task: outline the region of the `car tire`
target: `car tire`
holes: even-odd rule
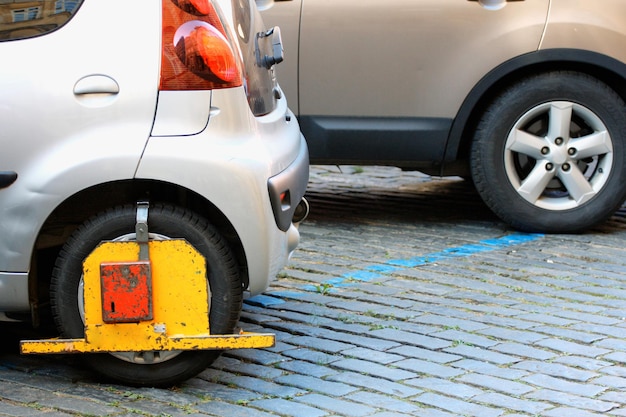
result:
[[[509,87],[492,101],[477,126],[471,148],[471,170],[475,187],[487,205],[503,220],[517,229],[530,232],[561,233],[579,232],[599,224],[609,218],[623,202],[626,196],[626,147],[624,143],[626,136],[625,102],[612,89],[595,78],[575,72],[551,72],[526,78]]]
[[[208,280],[211,293],[209,320],[211,334],[231,334],[237,323],[242,307],[243,293],[242,282],[234,256],[225,241],[207,221],[199,216],[186,210],[169,205],[156,205],[149,208],[148,226],[151,238],[167,239],[168,237],[183,238],[200,251],[206,259]],[[51,281],[51,305],[54,319],[62,338],[84,338],[84,309],[82,305],[82,262],[102,240],[135,240],[136,208],[129,205],[106,211],[95,216],[77,229],[61,250],[56,262]],[[117,382],[140,386],[170,386],[196,375],[212,363],[220,355],[219,351],[198,351],[150,352],[157,360],[150,357],[147,362],[141,353],[128,352],[105,354],[87,354],[83,356],[88,365],[99,373]]]

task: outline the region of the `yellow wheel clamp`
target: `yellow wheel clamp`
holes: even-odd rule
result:
[[[189,350],[215,349],[222,350],[245,348],[261,348],[274,346],[275,338],[273,334],[241,333],[229,335],[211,335],[209,319],[210,297],[206,275],[206,260],[188,241],[178,239],[148,241],[147,214],[148,204],[140,202],[137,211],[137,241],[104,241],[85,260],[83,266],[85,339],[54,339],[21,341],[21,352],[26,354],[35,353],[59,354],[64,353]]]

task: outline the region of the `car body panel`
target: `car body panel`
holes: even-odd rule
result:
[[[281,66],[278,70],[290,103],[296,102],[299,107],[291,106],[298,115],[318,115],[380,117],[453,117],[470,90],[487,71],[510,58],[536,50],[540,43],[548,12],[549,0],[529,0],[513,3],[498,11],[485,10],[478,3],[461,0],[392,0],[384,2],[373,0],[347,1],[327,0],[278,1],[269,9],[262,11],[266,23],[279,25],[284,34],[292,35],[300,27],[298,49],[291,46],[294,41],[286,36],[285,53],[287,63],[296,53],[299,64],[299,86],[294,87],[294,73],[284,74],[294,66]],[[302,1],[301,14],[286,15],[283,7],[293,8]],[[445,80],[446,93],[442,95],[442,80]]]
[[[308,144],[312,162],[324,164],[371,164],[392,165],[413,169],[418,168],[430,173],[439,173],[445,160],[456,153],[447,149],[451,127],[458,111],[473,88],[489,70],[507,60],[535,51],[539,48],[548,15],[549,0],[529,0],[511,3],[500,10],[488,10],[476,2],[457,0],[394,0],[390,2],[373,1],[289,0],[265,4],[261,11],[268,25],[280,25],[285,41],[285,62],[277,70],[291,107],[297,115]]]
[[[0,210],[0,271],[28,271],[31,251],[38,232],[49,213],[72,194],[95,184],[133,177],[142,151],[149,137],[156,107],[160,45],[159,8],[148,6],[150,0],[136,1],[131,5],[122,0],[86,1],[78,12],[80,16],[69,21],[65,26],[50,34],[29,39],[0,43],[0,55],[5,62],[13,62],[3,68],[0,86],[3,93],[0,103],[1,142],[7,144],[0,153],[0,168],[18,173],[18,179],[12,186],[1,191]],[[98,76],[106,76],[119,86],[119,93],[76,93],[77,84]],[[137,27],[137,16],[145,16],[145,20],[153,25],[145,25],[130,38],[125,31],[111,31],[110,20],[116,20],[119,28]],[[106,38],[97,36],[85,43],[84,34],[94,30],[112,33]],[[110,10],[125,10],[125,13],[112,14]],[[91,91],[97,91],[97,84],[91,86]],[[67,45],[63,50],[58,45]]]
[[[269,115],[258,118],[240,113],[228,112],[229,108],[245,105],[245,95],[241,88],[238,94],[224,90],[214,90],[212,104],[213,114],[206,128],[201,134],[185,137],[154,137],[150,138],[137,173],[137,178],[150,178],[165,182],[175,181],[182,186],[206,197],[229,219],[241,241],[246,253],[249,268],[251,293],[258,293],[267,287],[269,277],[275,276],[287,260],[287,255],[295,249],[288,246],[289,239],[285,240],[285,233],[277,229],[275,224],[268,224],[266,218],[273,218],[267,187],[268,179],[291,167],[299,173],[296,177],[305,184],[308,179],[308,155],[303,137],[299,147],[292,146],[293,136],[302,137],[295,116],[288,119],[284,115],[291,115],[284,98],[280,100],[279,108]],[[291,189],[301,190],[302,194],[293,196],[295,200],[300,201],[305,187],[301,183]],[[287,231],[287,235],[298,235],[293,226]],[[262,141],[259,137],[272,137],[272,141]],[[238,190],[246,193],[236,197]]]
[[[577,7],[573,7],[566,1],[553,0],[551,5],[549,21],[540,49],[545,50],[556,48],[570,48],[583,51],[592,51],[601,55],[614,58],[622,62],[626,62],[626,51],[623,46],[626,41],[626,25],[623,20],[626,13],[626,3],[619,0],[606,0],[602,2],[602,7],[598,7],[599,3],[592,0],[577,1]]]

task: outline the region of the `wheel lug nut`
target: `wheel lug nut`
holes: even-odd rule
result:
[[[551,171],[553,169],[553,165],[552,163],[548,163],[545,165],[545,169],[548,171]]]
[[[558,145],[562,145],[564,141],[563,138],[559,137],[555,139],[555,144]]]
[[[568,155],[572,156],[576,154],[577,150],[576,148],[569,148],[568,151]]]
[[[562,166],[562,170],[565,171],[569,171],[570,169],[570,164],[568,163],[564,163]]]
[[[547,155],[550,151],[548,147],[546,146],[541,149],[541,154],[543,155]]]

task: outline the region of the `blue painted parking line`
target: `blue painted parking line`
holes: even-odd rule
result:
[[[382,264],[371,265],[357,271],[353,271],[331,279],[324,281],[318,285],[302,285],[301,290],[312,292],[330,292],[336,287],[344,287],[358,285],[359,282],[366,282],[385,277],[391,273],[411,268],[462,257],[468,257],[475,254],[499,250],[535,241],[544,237],[543,234],[516,233],[502,237],[482,240],[477,243],[448,248],[438,252],[412,258],[390,260]],[[244,300],[248,304],[259,306],[267,306],[281,304],[283,298],[297,298],[303,294],[292,292],[272,292],[271,295],[259,295]]]

